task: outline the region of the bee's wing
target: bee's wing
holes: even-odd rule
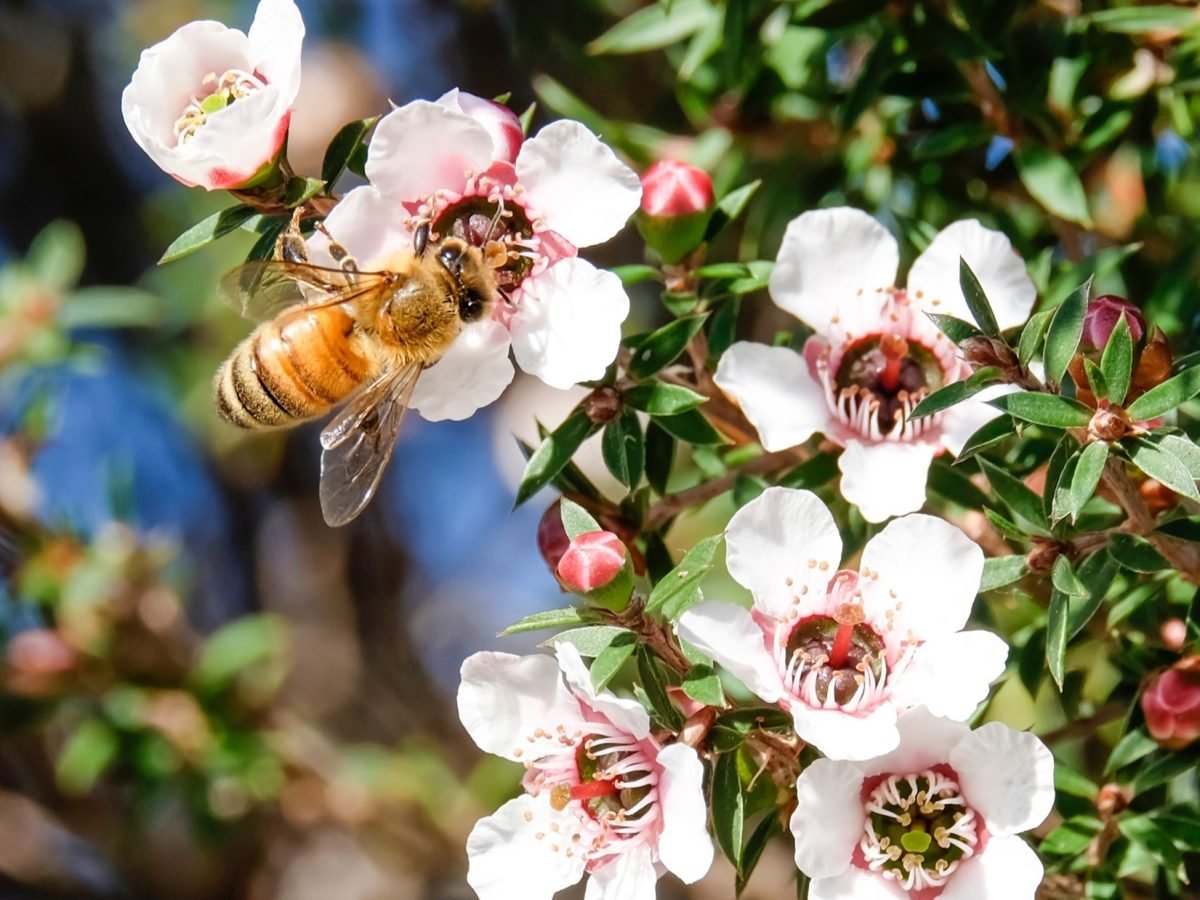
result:
[[[342,302],[377,287],[385,277],[382,273],[364,272],[349,276],[344,270],[281,260],[248,261],[224,275],[219,285],[219,293],[226,302],[245,317],[255,321],[266,321],[291,306]]]
[[[357,516],[374,494],[394,448],[400,426],[421,372],[421,365],[416,364],[386,372],[355,395],[322,432],[321,439],[323,450],[321,463],[320,500],[325,521],[331,526],[342,526]]]

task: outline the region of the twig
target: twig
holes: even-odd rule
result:
[[[1071,722],[1059,728],[1041,735],[1041,740],[1048,745],[1090,735],[1098,728],[1112,721],[1119,719],[1125,712],[1127,705],[1123,703],[1110,703],[1101,707],[1088,717],[1080,720]]]

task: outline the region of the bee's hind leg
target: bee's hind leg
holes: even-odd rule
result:
[[[293,263],[308,263],[309,259],[305,240],[300,228],[303,212],[303,208],[297,208],[294,212],[288,226],[277,238],[275,246],[275,259]]]
[[[346,275],[347,279],[351,284],[355,283],[359,268],[357,261],[346,249],[343,245],[337,242],[326,228],[323,223],[318,223],[315,228],[329,239],[328,252]]]

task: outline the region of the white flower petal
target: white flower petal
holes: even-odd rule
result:
[[[662,769],[658,786],[659,800],[662,816],[662,828],[658,840],[658,856],[663,865],[684,883],[693,884],[707,873],[713,861],[713,844],[706,827],[708,815],[704,791],[704,768],[695,750],[684,744],[675,743],[665,748],[657,755],[657,763]]]
[[[518,365],[553,388],[566,389],[579,382],[601,378],[618,352],[622,325],[629,311],[629,299],[618,277],[610,272],[598,269],[585,260],[571,258],[559,261],[522,285],[519,307],[511,322],[513,350]]]
[[[815,709],[793,701],[791,712],[796,733],[808,743],[813,745],[830,759],[860,761],[887,753],[896,748],[900,740],[896,725],[897,711],[891,703],[881,703],[864,715],[853,715],[838,709]]]
[[[561,811],[554,811],[547,795],[536,797],[524,795],[506,803],[493,815],[480,820],[469,835],[466,847],[469,863],[467,881],[481,900],[550,900],[556,892],[578,882],[584,873],[584,855],[578,852],[566,853],[572,846],[568,836],[579,829],[571,804]],[[561,844],[552,838],[555,834],[563,835]]]
[[[1054,803],[1054,762],[1052,754],[1035,735],[1015,730],[998,722],[990,722],[980,727],[964,738],[951,752],[949,761],[959,775],[959,781],[968,803],[983,816],[991,835],[1012,835],[1035,827],[1045,820]]]
[[[914,514],[893,521],[869,541],[863,552],[861,570],[871,576],[859,582],[863,592],[863,604],[869,620],[878,628],[885,627],[901,639],[925,640],[959,631],[966,622],[978,590],[983,570],[984,557],[981,549],[954,525],[936,517]]]
[[[278,88],[286,100],[285,105],[290,107],[299,89],[301,74],[301,48],[306,29],[300,12],[293,0],[260,0],[254,19],[248,33],[249,42],[256,61],[256,70]]]
[[[325,227],[334,240],[350,253],[363,271],[372,271],[395,266],[403,258],[413,254],[414,233],[405,224],[408,215],[401,205],[372,186],[365,185],[354,188],[345,194],[324,221]],[[329,237],[317,230],[307,242],[310,261],[319,265],[338,267],[328,250]]]
[[[492,139],[487,130],[469,116],[434,103],[418,100],[398,108],[384,116],[376,126],[371,139],[365,171],[371,183],[397,200],[413,202],[440,189],[458,192],[465,186],[468,172],[478,174],[488,168],[492,159]]]
[[[910,900],[909,893],[901,889],[892,881],[886,880],[879,874],[852,866],[839,875],[829,878],[816,879],[811,883],[808,896],[809,900]]]
[[[940,232],[913,264],[908,277],[908,293],[927,311],[948,314],[973,322],[960,287],[960,257],[966,260],[982,286],[1001,329],[1013,327],[1026,321],[1036,299],[1036,288],[1029,276],[1025,264],[1005,234],[983,227],[977,220],[963,220],[951,224]]]
[[[863,773],[860,767],[852,762],[818,759],[802,771],[797,782],[797,806],[790,820],[790,829],[795,839],[795,861],[797,868],[813,879],[828,878],[840,874],[851,865],[855,850],[863,834],[866,815],[862,801]]]
[[[733,578],[752,592],[756,608],[777,621],[785,621],[791,612],[811,604],[821,604],[826,596],[829,581],[838,570],[842,548],[841,538],[832,514],[814,493],[773,486],[738,511],[727,524],[727,568]]]
[[[953,749],[970,731],[969,727],[961,722],[934,716],[921,706],[900,714],[896,724],[901,743],[893,751],[860,763],[866,776],[885,774],[911,774],[947,762]]]
[[[577,247],[587,247],[606,241],[621,229],[640,204],[641,185],[637,174],[617,158],[613,150],[581,124],[571,120],[560,120],[546,126],[523,144],[515,164],[518,181],[525,191],[523,199],[549,228]]]
[[[651,850],[644,843],[620,852],[613,858],[591,872],[584,896],[585,900],[655,900],[656,885],[658,873],[653,862]],[[524,899],[524,893],[512,894],[508,900]]]
[[[971,717],[980,703],[986,699],[991,683],[1004,672],[1008,651],[1008,645],[993,633],[982,631],[966,631],[936,636],[922,644],[915,652],[911,664],[892,681],[892,700],[900,709],[925,705],[933,715],[964,721]]]
[[[842,473],[841,490],[844,497],[858,507],[868,522],[881,522],[892,516],[913,512],[925,503],[928,470],[938,449],[931,443],[886,441],[871,444],[850,440],[839,458],[838,465]]]
[[[466,325],[439,361],[421,373],[410,404],[428,421],[464,419],[499,398],[514,376],[514,369],[509,357],[509,334],[501,324],[493,320],[485,320]]]
[[[1013,836],[991,836],[982,853],[964,863],[950,876],[938,900],[1033,900],[1044,875],[1044,868],[1038,856],[1021,838]]]
[[[472,117],[489,132],[493,141],[493,159],[514,163],[524,139],[520,118],[506,106],[454,88],[438,98],[437,103]]]
[[[597,691],[594,687],[589,670],[584,663],[578,650],[574,645],[564,641],[556,643],[555,648],[558,666],[571,690],[579,700],[628,734],[640,739],[648,736],[650,732],[650,720],[645,708],[636,700],[619,697],[606,690]]]
[[[761,445],[768,451],[783,450],[800,444],[828,425],[830,417],[823,390],[811,373],[803,356],[787,348],[768,346],[752,342],[736,342],[721,357],[714,379],[719,388],[737,403],[758,433]]]
[[[554,736],[557,725],[568,725],[573,732],[582,720],[582,712],[576,699],[564,685],[555,660],[547,655],[518,656],[496,652],[477,652],[463,662],[457,700],[459,716],[467,732],[483,751],[512,760],[536,760],[547,750],[557,750],[560,746]],[[539,728],[547,737],[534,737]]]
[[[899,258],[898,246],[894,238],[881,224],[861,210],[840,207],[807,212],[792,220],[787,227],[769,283],[770,294],[776,304],[807,323],[820,334],[826,333],[833,317],[843,305],[853,304],[861,292],[894,286]]]
[[[717,601],[704,601],[684,612],[676,626],[679,636],[713,659],[742,681],[752,693],[767,702],[775,702],[784,695],[781,678],[764,641],[764,633],[747,610],[734,604]]]

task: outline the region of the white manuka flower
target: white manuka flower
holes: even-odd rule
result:
[[[907,414],[928,394],[971,373],[954,346],[924,314],[941,313],[972,321],[959,284],[960,256],[968,262],[986,292],[1001,329],[1024,323],[1036,298],[1036,289],[1007,237],[972,220],[957,221],[939,233],[910,269],[907,289],[894,287],[899,259],[898,244],[882,225],[861,210],[837,208],[804,213],[789,224],[769,283],[775,303],[815,329],[801,356],[789,349],[746,342],[736,343],[723,355],[714,380],[735,401],[758,431],[763,448],[773,451],[795,446],[819,432],[845,448],[839,460],[843,493],[872,523],[919,509],[924,501],[926,476],[933,457],[945,451],[959,453],[967,437],[998,413],[977,396],[932,416],[910,422]]]
[[[639,703],[595,689],[576,648],[560,642],[556,660],[544,655],[518,656],[493,652],[476,653],[464,662],[458,700],[459,715],[472,738],[484,751],[526,764],[525,794],[504,804],[495,814],[479,821],[467,841],[469,883],[482,900],[546,900],[590,872],[585,900],[653,900],[660,864],[688,884],[700,879],[712,864],[713,846],[706,830],[707,813],[703,787],[703,767],[694,749],[681,743],[661,747],[650,734],[649,716]]]
[[[493,244],[490,255],[502,248],[498,278],[504,298],[490,320],[468,326],[446,355],[421,378],[411,403],[426,419],[462,419],[496,399],[513,376],[509,349],[522,369],[558,389],[601,377],[616,355],[630,302],[618,278],[578,257],[576,249],[600,243],[616,235],[639,205],[641,192],[639,177],[583,125],[566,119],[552,123],[526,141],[515,114],[497,104],[454,90],[435,102],[415,101],[393,110],[378,123],[370,143],[366,171],[372,184],[350,191],[325,221],[329,232],[365,265],[411,249],[417,225],[431,223],[431,240],[453,235],[476,245]]]
[[[1038,855],[1017,835],[1040,824],[1051,811],[1054,798],[1052,754],[1034,735],[1016,731],[1000,723],[989,723],[972,732],[965,724],[935,717],[918,707],[899,718],[901,743],[895,751],[860,763],[819,759],[803,770],[797,782],[798,805],[790,823],[796,842],[796,866],[812,878],[809,900],[1018,900],[1032,900],[1044,874]]]
[[[859,572],[838,568],[843,546],[834,519],[820,499],[810,492],[774,487],[738,511],[727,526],[727,565],[731,576],[753,593],[753,610],[721,601],[705,601],[683,613],[677,632],[741,679],[756,695],[791,712],[797,734],[830,758],[865,759],[894,749],[898,744],[897,714],[922,704],[937,714],[965,721],[987,695],[990,683],[1003,672],[1008,648],[998,636],[984,631],[963,631],[983,574],[983,553],[960,530],[940,519],[916,513],[893,521],[865,545]]]
[[[283,144],[300,81],[301,44],[306,29],[293,0],[261,0],[248,35],[213,21],[193,21],[142,53],[137,69],[122,96],[123,119],[136,142],[160,168],[184,184],[212,190],[246,186],[270,164]]]

